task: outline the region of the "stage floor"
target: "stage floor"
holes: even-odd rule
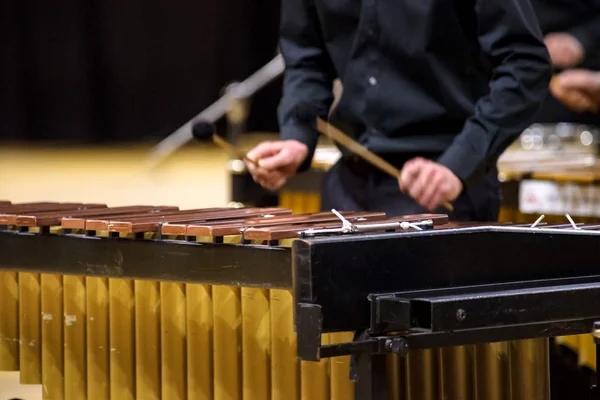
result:
[[[0,198],[16,202],[51,201],[105,203],[112,206],[145,204],[152,205],[175,205],[181,208],[200,208],[226,205],[229,200],[227,169],[228,156],[213,146],[194,146],[180,151],[157,169],[152,170],[148,167],[147,158],[150,147],[108,147],[102,148],[80,147],[47,147],[27,145],[13,146],[0,145]]]

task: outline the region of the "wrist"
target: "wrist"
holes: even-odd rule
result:
[[[294,163],[297,167],[298,171],[300,168],[304,163],[307,159],[309,151],[307,144],[295,139],[289,139],[285,140],[288,151],[293,155]]]
[[[316,147],[319,133],[312,129],[308,126],[293,122],[291,122],[281,127],[280,141],[288,141],[294,144],[294,148],[299,148],[301,147],[305,149],[304,159],[300,161],[297,172],[304,172],[310,168]]]

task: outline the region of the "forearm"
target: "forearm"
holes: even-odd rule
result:
[[[300,170],[308,168],[316,146],[318,134],[314,126],[308,126],[304,121],[295,119],[298,108],[307,104],[318,112],[319,116],[326,116],[333,101],[333,83],[335,75],[330,59],[327,54],[312,0],[287,0],[282,3],[282,12],[280,38],[280,50],[284,59],[286,67],[283,79],[283,94],[278,110],[278,116],[280,127],[280,139],[285,140],[296,140],[306,144],[309,150],[308,155]]]
[[[314,124],[308,124],[302,112],[301,108],[306,105],[315,110],[320,117],[326,118],[333,100],[333,78],[318,65],[310,65],[310,61],[318,61],[305,57],[293,57],[299,53],[295,50],[290,58],[299,63],[289,65],[286,60],[286,69],[283,80],[283,95],[278,108],[278,116],[280,127],[280,140],[296,140],[308,146],[308,154],[307,159],[300,169],[305,170],[310,163],[315,150],[319,134]]]
[[[529,2],[520,0],[494,0],[485,2],[478,12],[481,29],[479,39],[481,47],[495,67],[489,93],[478,100],[472,117],[468,119],[462,131],[438,161],[449,168],[466,184],[474,183],[482,179],[487,167],[493,164],[502,153],[533,120],[548,93],[552,70],[550,58]]]

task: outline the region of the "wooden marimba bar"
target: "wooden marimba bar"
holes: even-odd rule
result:
[[[43,384],[44,399],[353,399],[355,387],[349,379],[350,357],[346,356],[312,362],[300,361],[297,356],[297,338],[294,328],[291,283],[278,275],[290,273],[270,266],[278,250],[288,249],[301,232],[310,229],[338,229],[341,219],[332,212],[297,215],[285,208],[221,208],[186,210],[165,206],[108,207],[102,204],[54,203],[14,204],[3,202],[0,206],[0,225],[7,232],[55,237],[61,241],[76,235],[85,240],[109,240],[155,241],[161,252],[152,255],[138,254],[151,265],[162,253],[190,268],[176,277],[170,271],[180,267],[174,264],[163,270],[138,270],[132,278],[122,267],[131,258],[118,252],[102,262],[89,262],[84,247],[72,247],[82,255],[76,266],[79,273],[61,273],[54,264],[36,271],[10,270],[10,265],[0,265],[0,370],[19,370],[23,384]],[[392,398],[413,400],[508,399],[547,400],[549,391],[547,339],[541,339],[418,350],[404,357],[388,355],[389,387]],[[236,280],[236,259],[218,261],[213,283],[194,283],[190,277],[196,273],[193,260],[172,245],[173,241],[247,245],[269,249],[256,269],[265,268],[265,282],[250,286]],[[342,216],[359,227],[383,222],[394,224],[431,220],[437,228],[452,227],[444,215],[390,217],[378,212],[344,212]],[[323,345],[352,341],[353,332],[331,332],[323,335]],[[45,248],[55,262],[71,257],[61,249]],[[26,261],[41,256],[24,252],[17,256]]]

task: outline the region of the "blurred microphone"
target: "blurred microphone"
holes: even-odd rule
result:
[[[212,142],[212,137],[216,132],[215,126],[207,121],[201,120],[194,123],[192,127],[192,135],[195,140],[201,143],[211,140]]]

